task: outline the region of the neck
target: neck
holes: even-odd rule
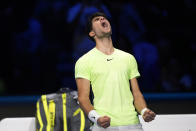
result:
[[[114,51],[114,49],[111,37],[107,37],[100,39],[96,39],[96,48],[105,54],[109,55],[113,53]]]

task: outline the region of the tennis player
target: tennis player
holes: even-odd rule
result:
[[[96,42],[96,46],[91,50],[78,59],[75,66],[75,75],[78,91],[78,98],[80,106],[82,109],[88,116],[91,121],[94,122],[93,131],[116,131],[114,130],[123,131],[143,131],[143,130],[138,117],[138,113],[140,113],[145,121],[148,122],[153,121],[156,115],[153,111],[148,108],[143,96],[139,88],[138,84],[137,79],[140,75],[138,70],[137,63],[133,55],[113,47],[113,43],[111,38],[112,32],[111,26],[109,20],[105,14],[100,12],[96,12],[89,17],[87,26],[88,28],[88,34],[91,39]],[[91,104],[89,97],[91,86],[94,95],[93,104]]]

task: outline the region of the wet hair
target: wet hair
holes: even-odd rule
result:
[[[95,42],[94,38],[89,35],[89,31],[90,33],[92,29],[92,22],[93,18],[100,16],[102,16],[108,20],[109,21],[108,17],[103,13],[101,12],[97,12],[95,13],[94,13],[88,17],[88,19],[86,27],[86,32],[88,36],[91,40]]]

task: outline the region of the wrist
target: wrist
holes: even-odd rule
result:
[[[88,118],[94,123],[97,124],[97,120],[98,120],[100,116],[95,110],[91,110],[88,114]]]
[[[147,108],[146,107],[142,109],[140,114],[142,115],[140,116],[143,116],[145,111],[147,111],[149,109]]]

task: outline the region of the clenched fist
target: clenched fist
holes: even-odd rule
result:
[[[100,117],[97,121],[98,125],[104,128],[106,128],[110,126],[110,117],[106,116],[102,116],[104,117]]]
[[[142,116],[145,122],[149,122],[153,120],[154,120],[154,119],[156,115],[152,110],[148,109],[147,109]]]

